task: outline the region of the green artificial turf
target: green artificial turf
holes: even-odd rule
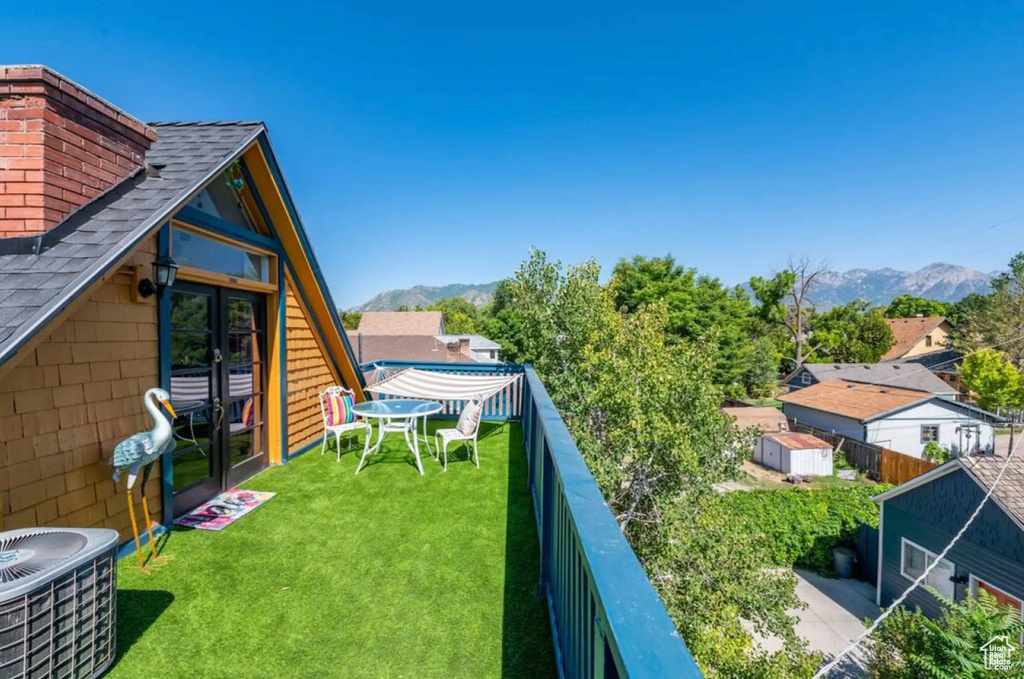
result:
[[[554,661],[546,607],[536,595],[539,555],[519,425],[482,424],[479,470],[466,460],[461,447],[449,459],[448,472],[424,453],[425,476],[418,475],[401,435],[387,437],[383,451],[357,477],[354,473],[359,454],[352,450],[337,465],[333,446],[323,457],[317,448],[282,467],[271,468],[242,486],[277,493],[275,498],[221,532],[175,529],[160,548],[175,558],[149,576],[131,568],[133,556],[119,562],[118,657],[107,677],[251,677],[554,677]]]

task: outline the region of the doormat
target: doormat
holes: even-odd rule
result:
[[[197,529],[219,531],[255,509],[276,495],[272,492],[265,492],[237,489],[229,489],[211,500],[201,505],[191,512],[176,519],[174,524]]]

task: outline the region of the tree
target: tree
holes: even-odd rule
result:
[[[796,260],[790,259],[785,269],[777,273],[770,279],[755,277],[750,280],[750,285],[758,301],[757,313],[764,321],[784,327],[792,346],[789,356],[793,364],[793,370],[797,370],[812,357],[818,348],[817,344],[809,344],[809,323],[816,310],[810,296],[819,278],[827,271],[825,262],[815,263],[806,257]]]
[[[810,677],[815,663],[793,632],[793,620],[785,611],[797,605],[792,574],[766,569],[765,540],[748,534],[725,514],[715,484],[735,476],[741,457],[730,453],[749,444],[720,411],[722,388],[714,382],[718,343],[714,327],[701,337],[683,339],[665,332],[672,314],[668,299],[647,299],[632,310],[619,304],[621,291],[612,285],[601,288],[598,267],[592,260],[566,269],[534,250],[496,300],[496,318],[515,310],[519,359],[533,363],[586,460],[610,508],[697,659],[709,676],[760,677]],[[784,640],[786,649],[773,655],[755,651],[741,617],[761,631],[776,634]]]
[[[996,349],[983,349],[966,355],[960,368],[962,383],[979,406],[987,410],[994,410],[1001,406],[1011,406],[1024,405],[1024,379],[1015,367]]]
[[[947,316],[950,307],[945,303],[938,301],[911,295],[903,295],[893,298],[884,312],[885,318],[893,319],[898,318],[909,318],[917,316]]]
[[[1024,630],[1019,609],[1008,606],[998,606],[996,600],[983,590],[961,602],[955,602],[928,588],[939,600],[943,613],[939,620],[931,620],[919,610],[912,611],[900,606],[875,632],[868,646],[870,675],[875,679],[918,679],[924,677],[940,679],[980,679],[995,676],[1020,677],[1024,667],[1024,662],[1014,659],[1010,670],[1001,673],[985,668],[981,647],[997,636],[1005,635],[1015,643]]]
[[[994,277],[991,282],[992,291],[989,295],[973,298],[969,296],[956,308],[959,324],[953,339],[954,348],[966,352],[983,348],[997,348],[1002,351],[1017,370],[1024,370],[1024,252],[1019,252],[1009,261],[1009,270]]]
[[[476,334],[478,330],[478,324],[480,320],[480,310],[470,302],[461,296],[456,296],[440,300],[426,308],[430,311],[441,311],[444,319],[445,333],[450,334]]]
[[[880,309],[871,309],[869,303],[863,300],[857,300],[848,304],[835,307],[811,320],[812,336],[818,348],[819,355],[818,360],[825,361],[861,363],[875,363],[893,346],[894,338],[891,329]]]
[[[357,330],[362,318],[362,313],[342,311],[339,312],[343,326],[346,330]]]
[[[609,284],[616,308],[630,313],[663,299],[667,308],[666,331],[684,340],[697,340],[715,332],[715,382],[739,391],[738,396],[746,396],[745,383],[748,374],[772,371],[772,363],[764,364],[765,354],[754,352],[751,321],[752,307],[747,293],[740,288],[727,288],[716,278],[699,274],[696,269],[679,266],[671,255],[652,258],[637,256],[630,260],[621,259],[615,267]],[[762,361],[761,365],[753,365],[757,361]]]

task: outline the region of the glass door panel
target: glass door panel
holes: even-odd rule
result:
[[[234,485],[264,466],[266,461],[264,442],[264,367],[263,356],[265,321],[265,305],[261,296],[230,291],[225,293],[225,313],[227,320],[228,423],[225,461],[228,468],[227,484]]]
[[[215,452],[217,448],[214,421],[214,406],[217,395],[217,377],[213,356],[216,314],[216,289],[182,285],[171,292],[170,333],[171,401],[177,415],[172,425],[176,446],[172,454],[174,509],[176,515],[193,507],[220,487],[219,473]]]

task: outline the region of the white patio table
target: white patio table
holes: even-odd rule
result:
[[[359,417],[378,420],[378,435],[376,444],[365,452],[356,471],[356,475],[360,471],[368,454],[379,452],[385,433],[404,432],[407,445],[414,455],[419,473],[424,474],[419,453],[419,434],[416,424],[418,418],[423,418],[423,434],[429,454],[430,450],[427,434],[427,416],[440,413],[443,408],[440,403],[432,401],[405,399],[388,399],[358,403],[353,406],[353,412]]]

